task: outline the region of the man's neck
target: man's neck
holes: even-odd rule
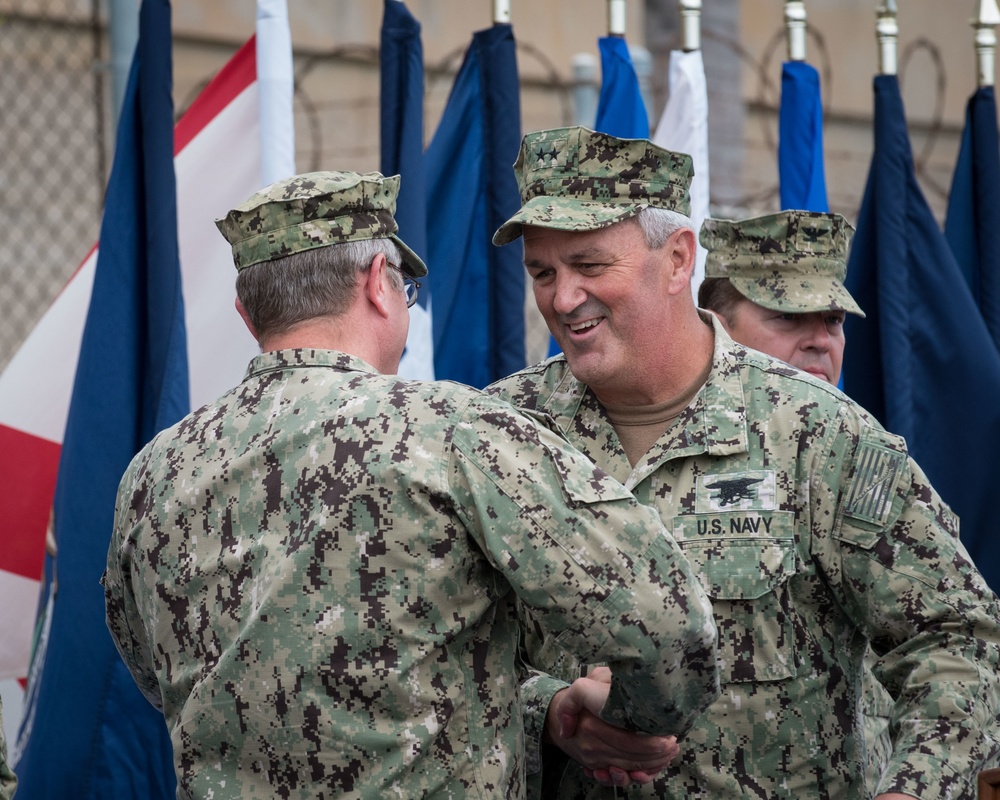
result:
[[[710,325],[694,312],[682,321],[672,325],[669,337],[660,347],[651,348],[650,358],[644,361],[640,372],[614,384],[590,387],[601,404],[619,407],[647,407],[666,403],[690,391],[696,381],[699,388],[709,374],[714,348],[714,333]]]

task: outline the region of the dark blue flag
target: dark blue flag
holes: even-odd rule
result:
[[[815,68],[805,62],[784,62],[782,73],[782,90],[779,117],[779,136],[778,153],[780,198],[781,208],[825,212],[829,211],[825,179],[823,144],[823,119],[819,75]]]
[[[891,431],[905,437],[911,453],[961,520],[961,539],[993,588],[1000,589],[1000,558],[992,500],[996,469],[996,446],[1000,439],[1000,359],[967,285],[917,183],[898,80],[892,75],[875,77],[875,147],[849,262],[846,286],[868,315],[863,319],[848,315],[844,384],[847,392]]]
[[[493,232],[520,208],[519,194],[512,167],[520,147],[520,106],[514,35],[510,24],[499,24],[475,34],[450,94],[442,119],[426,153],[427,203],[435,212],[428,217],[428,277],[432,300],[435,377],[452,380],[480,388],[525,366],[524,310],[525,278],[520,241],[499,248],[490,244]]]
[[[384,0],[384,13],[381,31],[380,62],[380,132],[381,170],[384,175],[402,175],[395,216],[401,239],[423,259],[427,256],[427,220],[425,196],[423,150],[424,67],[420,25],[400,0]]]
[[[968,286],[971,290],[994,342],[1000,352],[1000,137],[997,124],[997,109],[994,86],[979,87],[967,104],[965,129],[952,183],[945,226],[945,235]]]
[[[401,175],[400,187],[395,214],[400,237],[427,262],[427,215],[423,137],[424,68],[420,25],[400,0],[384,0],[384,13],[381,31],[380,60],[380,169],[384,175]],[[398,373],[404,377],[430,380],[434,378],[430,288],[425,280],[418,296],[418,304],[410,310],[410,325],[405,352]]]
[[[648,138],[650,133],[647,113],[627,44],[623,37],[608,36],[599,38],[598,44],[601,56],[602,80],[594,130],[621,138]]]
[[[173,798],[175,786],[169,737],[162,715],[142,697],[116,651],[105,624],[104,599],[100,581],[106,561],[118,482],[134,454],[158,431],[180,419],[189,409],[186,345],[177,240],[176,188],[173,167],[173,125],[170,5],[166,0],[144,0],[140,10],[140,34],[119,124],[114,161],[106,197],[93,290],[83,336],[59,468],[53,509],[56,557],[47,559],[43,596],[49,599],[39,628],[45,633],[34,652],[15,769],[19,776],[18,800],[65,798]]]

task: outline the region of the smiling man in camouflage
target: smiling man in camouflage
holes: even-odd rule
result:
[[[615,681],[601,692],[584,683],[568,719],[585,707],[618,724],[658,734],[684,728],[717,696],[716,635],[707,598],[658,516],[555,435],[500,401],[456,384],[415,383],[392,378],[406,342],[409,306],[427,268],[396,236],[397,177],[326,171],[296,177],[268,186],[218,222],[238,265],[237,307],[262,349],[239,386],[157,436],[132,462],[120,485],[104,583],[109,630],[140,689],[167,717],[180,796],[193,798],[520,797],[524,794],[523,741],[516,674],[518,598],[533,626],[583,660],[610,660]],[[656,772],[677,748],[668,742],[649,759],[629,764]]]
[[[599,719],[584,717],[570,738],[556,725],[567,687],[586,667],[543,635],[529,632],[527,651],[538,671],[525,682],[529,764],[546,785],[541,797],[778,798],[974,798],[977,772],[1000,754],[1000,606],[958,540],[958,521],[907,453],[905,444],[832,387],[772,358],[734,343],[714,316],[698,314],[689,291],[696,241],[688,216],[691,159],[642,140],[625,140],[576,127],[527,134],[515,167],[524,206],[493,237],[497,246],[524,237],[524,258],[537,304],[563,354],[498,382],[490,391],[549,419],[551,426],[660,513],[711,597],[718,630],[723,693],[680,741],[681,755],[649,785],[624,788],[636,774],[580,767],[581,753],[592,764],[611,732]],[[895,745],[884,772],[867,782],[861,675],[869,643],[877,655],[876,674],[892,693]],[[636,738],[633,746],[639,753],[650,739]]]

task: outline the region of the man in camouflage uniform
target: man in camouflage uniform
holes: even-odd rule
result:
[[[573,696],[568,723],[584,707],[619,725],[659,734],[685,728],[718,694],[716,639],[709,601],[658,516],[555,435],[500,401],[462,386],[401,381],[393,377],[407,337],[408,307],[426,267],[394,234],[398,177],[326,171],[273,183],[218,222],[238,265],[237,308],[262,347],[239,386],[157,436],[132,462],[120,485],[105,577],[108,627],[139,688],[164,714],[171,733],[179,796],[204,798],[519,797],[524,795],[523,738],[516,669],[519,600],[536,630],[584,660],[609,660],[615,675],[609,691],[593,692],[589,681]],[[655,772],[672,755],[666,746],[651,760],[628,763]]]
[[[562,785],[543,797],[780,798],[974,798],[976,773],[1000,753],[1000,604],[970,561],[958,538],[958,522],[897,438],[832,387],[772,358],[734,343],[712,314],[697,312],[689,292],[696,240],[688,218],[691,159],[640,140],[623,140],[576,127],[528,134],[515,166],[524,206],[493,237],[498,246],[524,236],[524,258],[538,306],[563,354],[502,380],[491,391],[540,416],[660,513],[711,596],[718,630],[723,693],[683,738],[679,757],[648,786],[605,788],[574,761],[549,760],[541,776]],[[595,718],[583,717],[570,738],[554,724],[567,683],[581,674],[580,661],[532,631],[526,645],[532,663],[545,669],[525,682],[529,770],[536,770],[543,744],[574,758],[584,751],[592,764],[608,730]],[[875,672],[895,698],[892,719],[895,747],[879,781],[866,784],[861,675],[869,644],[879,657]],[[602,783],[626,784],[632,775],[611,769],[595,773]]]
[[[0,800],[12,800],[17,786],[17,778],[9,766],[6,741],[3,724],[2,709],[2,702],[0,702]]]
[[[782,360],[835,386],[839,383],[845,346],[844,321],[847,313],[866,316],[844,285],[849,247],[854,228],[839,214],[791,210],[740,221],[706,219],[698,237],[707,251],[705,277],[698,289],[698,306],[714,313],[734,341]],[[874,676],[868,654],[862,684],[865,738],[869,756],[868,779],[875,786],[893,749],[888,729],[894,700]]]
[[[708,253],[704,279],[698,289],[698,305],[716,314],[731,337],[737,342],[774,356],[836,386],[839,380],[845,344],[843,326],[846,313],[865,315],[843,285],[852,227],[842,215],[793,210],[740,221],[706,219],[699,236]]]

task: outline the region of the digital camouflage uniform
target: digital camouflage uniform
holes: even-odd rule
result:
[[[3,727],[2,706],[2,702],[0,702],[0,800],[10,800],[13,798],[17,784],[17,779],[10,767],[8,761],[8,754],[5,736]]]
[[[537,672],[524,683],[528,766],[535,785],[556,770],[560,797],[759,798],[865,798],[894,790],[922,798],[974,798],[977,771],[996,762],[1000,749],[1000,606],[958,540],[958,521],[907,454],[906,445],[833,387],[770,357],[735,344],[714,317],[706,316],[714,331],[714,350],[707,382],[633,468],[603,406],[589,389],[574,378],[563,355],[496,382],[488,391],[549,420],[549,425],[632,491],[639,501],[654,507],[694,567],[714,606],[723,694],[681,740],[681,755],[649,787],[602,788],[564,758],[545,762],[549,774],[539,775],[545,714],[553,695],[585,670],[578,659],[530,631],[525,650]],[[526,134],[515,169],[525,205],[495,234],[494,243],[512,241],[526,224],[565,230],[593,230],[628,218],[647,206],[685,212],[687,192],[663,193],[664,181],[691,169],[682,159],[646,141],[623,140],[577,128]],[[873,672],[897,699],[890,717],[895,746],[877,783],[866,783],[863,674],[869,645],[878,656]],[[614,185],[606,177],[615,173],[626,177]]]
[[[109,629],[141,692],[164,713],[171,735],[179,798],[520,797],[524,794],[523,735],[516,664],[519,597],[534,631],[585,660],[610,660],[616,677],[602,714],[611,721],[651,732],[685,728],[718,694],[716,634],[707,597],[657,516],[555,435],[505,404],[457,384],[423,384],[381,375],[359,358],[331,350],[270,351],[253,359],[241,385],[154,438],[133,460],[120,485],[104,584]],[[321,178],[265,191],[275,205],[258,213],[251,202],[235,219],[231,242],[247,229],[312,214],[311,193],[356,191]]]
[[[850,242],[855,230],[842,215],[800,210],[787,210],[740,221],[705,219],[698,238],[707,251],[705,279],[728,279],[741,295],[757,305],[776,311],[797,314],[836,310],[864,317],[864,312],[844,286]],[[862,678],[862,690],[866,746],[869,758],[867,772],[869,785],[876,786],[892,750],[889,723],[894,703],[893,698],[874,676],[872,669],[874,655],[869,649]]]
[[[630,489],[641,502],[653,505],[692,563],[713,603],[719,638],[722,695],[681,742],[681,755],[650,788],[604,789],[585,779],[576,764],[568,767],[560,797],[865,798],[878,793],[863,780],[867,758],[860,729],[862,664],[869,642],[878,654],[877,676],[900,699],[891,715],[897,743],[877,791],[902,791],[923,798],[974,798],[976,772],[1000,753],[1000,607],[957,538],[957,521],[906,453],[905,445],[833,388],[778,361],[739,346],[715,323],[716,344],[710,378],[695,399],[633,469],[602,407],[559,357],[498,382],[490,390],[517,405],[550,416],[554,428]],[[554,654],[534,638],[528,655],[553,678],[535,677],[526,686],[528,752],[537,755],[545,711],[554,692],[581,674],[579,661],[567,653]]]

